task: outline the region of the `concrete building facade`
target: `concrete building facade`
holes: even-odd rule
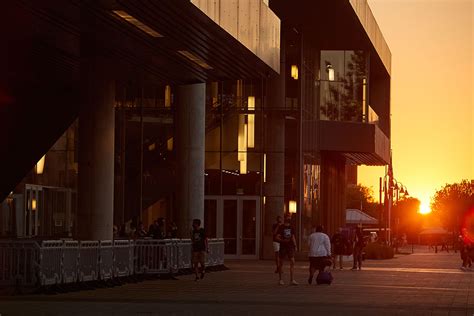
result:
[[[161,216],[178,228],[178,237],[187,238],[192,218],[201,218],[210,237],[225,238],[225,255],[231,258],[268,258],[272,256],[272,225],[276,216],[291,213],[302,250],[314,224],[323,224],[330,234],[345,223],[346,168],[359,165],[387,165],[390,159],[390,89],[391,55],[366,0],[297,1],[271,0],[169,0],[161,1],[51,1],[4,4],[9,32],[5,35],[9,43],[1,58],[6,70],[0,79],[0,136],[3,140],[0,191],[1,208],[0,231],[1,236],[71,237],[81,239],[113,239],[113,226],[134,227],[141,221],[147,226]]]

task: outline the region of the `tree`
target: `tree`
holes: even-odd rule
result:
[[[373,217],[378,219],[378,207],[379,209],[378,203],[374,202],[373,192],[372,188],[367,187],[361,184],[356,185],[352,185],[347,187],[346,194],[346,208],[359,209]]]
[[[408,197],[400,200],[392,207],[392,211],[391,218],[392,222],[391,226],[395,233],[400,236],[404,233],[407,234],[409,240],[413,241],[417,240],[417,237],[422,228],[422,223],[423,221],[422,216],[419,212],[420,202],[417,198]]]
[[[470,210],[474,210],[474,181],[463,180],[459,183],[447,184],[441,189],[436,192],[431,203],[431,208],[434,214],[436,214],[440,220],[443,226],[449,230],[458,231]]]

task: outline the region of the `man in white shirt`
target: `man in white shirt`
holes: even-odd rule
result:
[[[329,237],[323,231],[323,227],[320,225],[318,225],[315,232],[310,235],[308,239],[309,249],[309,259],[310,265],[308,283],[311,284],[313,279],[314,274],[317,269],[320,272],[324,271],[325,266],[331,265],[331,246]]]

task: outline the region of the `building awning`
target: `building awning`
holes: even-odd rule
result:
[[[421,235],[446,235],[451,233],[441,227],[432,227],[423,230],[418,234]]]
[[[354,209],[346,209],[346,224],[351,224],[374,225],[378,224],[378,220],[361,211],[362,210]]]

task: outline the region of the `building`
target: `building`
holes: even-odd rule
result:
[[[114,224],[143,222],[147,225],[160,216],[177,223],[180,237],[187,237],[192,217],[203,219],[210,237],[224,237],[226,256],[238,258],[271,257],[271,226],[276,216],[291,212],[298,231],[298,241],[301,245],[315,223],[322,223],[330,233],[345,222],[346,165],[387,165],[390,157],[390,89],[391,53],[365,0],[286,1],[282,0],[132,0],[69,1],[49,0],[2,4],[5,17],[1,22],[7,48],[0,52],[3,72],[0,78],[0,109],[1,167],[0,196],[1,201],[0,232],[3,236],[70,236],[80,239],[111,239]]]

